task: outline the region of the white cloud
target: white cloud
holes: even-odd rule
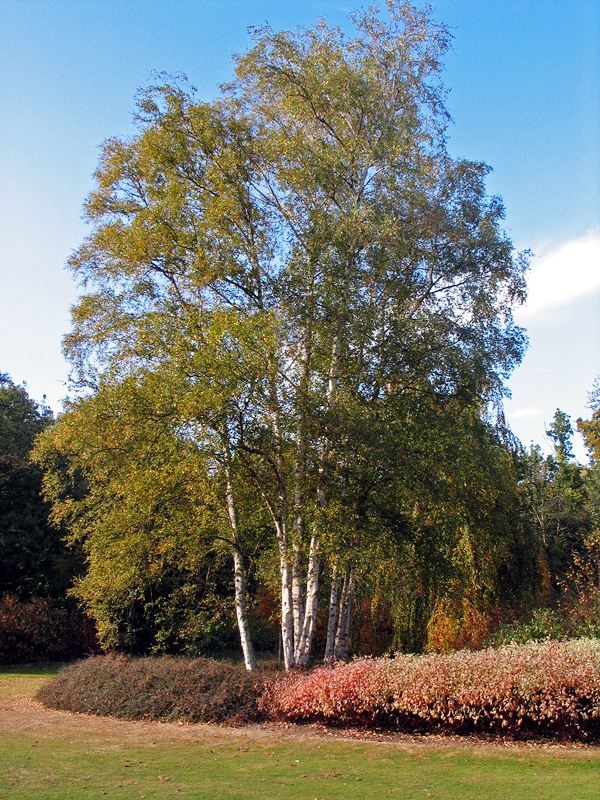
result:
[[[510,414],[513,419],[523,419],[536,418],[542,415],[543,411],[541,408],[528,408],[526,407],[517,409]]]
[[[516,314],[517,318],[524,318],[560,306],[588,293],[600,288],[600,229],[570,241],[534,259],[528,278],[528,298],[526,304]]]

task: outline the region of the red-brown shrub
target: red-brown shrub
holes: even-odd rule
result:
[[[84,617],[75,608],[62,608],[57,606],[50,600],[42,598],[33,598],[28,601],[22,601],[14,595],[5,595],[0,601],[0,663],[7,664],[29,663],[44,661],[69,661],[82,656],[97,649],[95,630],[92,622]]]
[[[600,738],[600,640],[573,640],[565,642],[551,641],[477,652],[461,651],[450,655],[400,656],[393,658],[363,659],[329,668],[318,668],[308,673],[294,673],[272,682],[267,686],[259,705],[268,716],[289,721],[427,732],[503,734],[516,738],[535,736],[596,740]]]
[[[136,658],[113,655],[106,655],[86,659],[63,669],[54,679],[43,685],[38,694],[38,699],[46,706],[57,709],[134,720],[244,723],[259,719],[261,715],[257,706],[263,681],[261,674],[248,673],[243,666],[205,658],[188,659],[164,656],[157,658]]]

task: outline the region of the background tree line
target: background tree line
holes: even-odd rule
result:
[[[254,647],[279,649],[286,668],[306,665],[312,657],[345,658],[352,649],[382,650],[481,644],[496,623],[556,597],[590,558],[589,475],[571,461],[568,418],[558,412],[551,431],[556,451],[551,459],[518,450],[500,414],[504,382],[523,354],[526,337],[513,321],[512,308],[524,299],[528,255],[516,252],[502,228],[503,203],[485,192],[486,165],[449,157],[440,70],[450,34],[427,13],[403,2],[355,15],[351,36],[322,22],[314,29],[291,32],[255,31],[255,46],[237,61],[236,78],[214,102],[200,102],[185,81],[166,80],[141,94],[137,106],[138,133],[129,140],[106,141],[85,210],[93,230],[69,262],[83,289],[64,348],[72,366],[72,392],[62,415],[37,440],[35,460],[45,471],[45,496],[52,507],[51,520],[82,553],[85,565],[71,590],[93,617],[104,646],[141,652],[200,651],[234,645],[234,620],[247,668],[255,666]]]
[[[0,372],[0,664],[53,659],[66,660],[88,652],[97,646],[93,623],[82,614],[75,599],[66,596],[74,578],[84,569],[84,562],[79,548],[69,548],[63,540],[63,531],[53,527],[49,519],[49,506],[42,498],[42,471],[31,459],[35,438],[55,422],[52,413],[45,403],[37,404],[28,394],[25,387],[15,385],[8,375]]]

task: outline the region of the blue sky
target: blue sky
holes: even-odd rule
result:
[[[0,0],[0,95],[2,114],[0,141],[0,370],[23,382],[36,400],[46,393],[52,408],[59,409],[67,372],[59,347],[77,291],[63,265],[86,231],[79,215],[104,138],[130,134],[135,91],[151,82],[153,72],[185,73],[206,100],[217,95],[218,85],[232,76],[231,55],[251,45],[247,27],[269,22],[274,29],[313,24],[321,16],[345,26],[348,12],[357,6],[353,2],[265,0],[127,0]],[[447,104],[454,121],[448,136],[451,153],[491,164],[489,190],[502,196],[507,207],[506,228],[518,248],[536,252],[530,279],[530,300],[517,316],[530,335],[529,352],[509,383],[514,397],[506,404],[508,420],[522,441],[544,443],[544,431],[558,406],[575,418],[586,413],[586,395],[600,369],[600,4],[595,0],[432,0],[434,15],[451,27],[455,42],[446,60],[445,83],[450,91]]]

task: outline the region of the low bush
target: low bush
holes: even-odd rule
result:
[[[260,707],[268,717],[295,722],[318,722],[330,725],[353,726],[420,732],[493,734],[521,738],[536,736],[588,740],[600,740],[600,641],[579,639],[565,642],[549,641],[518,646],[513,645],[476,652],[462,651],[448,655],[403,655],[393,658],[363,659],[329,668],[318,668],[308,673],[293,673],[270,682],[260,701]]]
[[[137,658],[113,655],[104,655],[90,658],[66,667],[55,678],[40,689],[38,699],[46,706],[57,709],[132,720],[145,720],[197,722],[212,722],[240,724],[257,720],[262,716],[257,704],[262,690],[262,677],[256,673],[248,673],[243,666],[205,658],[189,659],[165,656],[156,658]]]
[[[23,601],[13,595],[5,595],[0,601],[0,664],[16,664],[46,661],[68,661],[81,657],[97,648],[94,626],[92,622],[84,617],[76,608],[59,606],[49,599],[39,598]]]
[[[540,608],[533,611],[529,618],[523,621],[500,625],[489,638],[488,643],[496,647],[506,644],[523,644],[529,641],[541,641],[545,639],[553,639],[598,638],[600,634],[600,609],[597,589],[592,597],[581,594],[564,608],[555,609],[549,608]]]
[[[111,655],[90,658],[63,669],[59,675],[41,688],[37,699],[52,708],[128,719],[242,724],[263,719],[291,722],[316,722],[332,726],[359,727],[423,733],[491,734],[514,738],[543,737],[600,742],[600,640],[581,639],[513,645],[476,652],[462,651],[448,655],[403,655],[392,658],[365,659],[281,676],[271,671],[248,673],[243,666],[204,658],[190,659],[173,657],[139,658]]]

